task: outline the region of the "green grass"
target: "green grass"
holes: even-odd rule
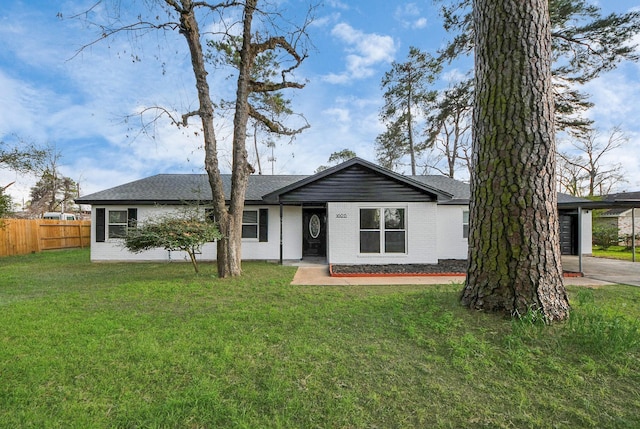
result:
[[[64,251],[0,259],[0,428],[425,428],[489,427],[494,428],[640,428],[640,289],[621,285],[597,289],[570,289],[573,308],[571,321],[549,327],[540,324],[533,313],[514,321],[461,308],[458,304],[460,285],[307,287],[289,285],[296,269],[264,263],[245,263],[242,279],[217,280],[214,267],[203,263],[201,275],[194,275],[189,264],[90,264],[87,251]]]
[[[624,246],[612,246],[605,250],[600,249],[598,246],[593,246],[593,256],[598,257],[616,259],[632,261],[632,251]],[[640,250],[636,248],[636,255],[635,261],[640,263]],[[638,247],[640,247],[640,243],[638,243]]]

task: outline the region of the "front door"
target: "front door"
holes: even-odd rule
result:
[[[577,215],[569,214],[560,214],[559,219],[561,255],[574,255],[578,254],[578,242],[577,237],[578,233],[577,228]]]
[[[302,257],[326,257],[326,208],[310,208],[308,209],[303,209],[303,248]]]

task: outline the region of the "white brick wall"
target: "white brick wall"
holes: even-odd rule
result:
[[[302,258],[302,207],[298,206],[283,206],[283,260],[298,260]],[[274,238],[276,243],[279,247],[279,207],[272,207],[270,211],[270,219],[278,223],[273,230],[276,235]],[[275,254],[279,259],[279,248]],[[270,235],[269,241],[272,240]]]
[[[372,203],[329,203],[327,208],[328,226],[328,239],[327,258],[329,263],[338,264],[397,264],[420,263],[437,263],[437,241],[436,230],[437,222],[436,217],[437,207],[436,203]],[[359,214],[360,208],[406,208],[407,254],[359,254]]]
[[[189,261],[186,252],[175,251],[171,252],[161,249],[154,249],[139,253],[131,253],[122,246],[122,240],[106,238],[105,242],[95,242],[96,208],[105,208],[108,224],[108,211],[113,210],[126,210],[130,208],[138,208],[138,222],[176,210],[178,206],[137,206],[93,206],[92,211],[91,254],[91,261]],[[269,214],[268,242],[260,242],[256,239],[244,239],[242,243],[242,260],[278,260],[280,256],[280,223],[279,206],[251,206],[247,209],[269,208]],[[301,235],[302,213],[301,207],[284,207],[283,242],[284,259],[302,259],[302,240]],[[216,243],[206,243],[202,249],[202,253],[198,259],[204,261],[216,260]]]
[[[330,263],[339,264],[436,263],[438,259],[466,259],[468,245],[462,231],[463,211],[468,210],[468,206],[450,206],[433,203],[375,203],[329,203],[327,210],[327,259]],[[376,255],[359,253],[359,209],[373,207],[406,207],[407,237],[407,254]],[[189,261],[185,252],[170,252],[163,249],[155,249],[136,254],[130,252],[123,248],[119,239],[108,239],[100,244],[95,241],[95,209],[99,207],[106,208],[107,221],[109,210],[125,210],[133,206],[96,206],[92,208],[91,261]],[[244,239],[242,245],[242,260],[278,260],[280,256],[280,221],[279,206],[250,206],[256,209],[269,208],[269,221],[268,242],[260,242],[256,239]],[[293,260],[302,259],[302,208],[298,206],[283,206],[283,260]],[[582,254],[592,254],[591,221],[591,211],[583,211]],[[176,209],[178,207],[138,206],[138,221],[143,222],[147,219]],[[216,243],[208,243],[203,248],[199,260],[216,260]]]
[[[631,235],[632,233],[633,220],[632,217],[632,211],[630,208],[628,211],[623,213],[618,219],[618,223],[619,231],[621,235]],[[635,231],[637,235],[640,230],[640,208],[635,209]]]
[[[469,210],[469,206],[447,205],[440,205],[436,208],[438,212],[437,217],[438,222],[437,227],[438,255],[438,259],[467,259],[468,255],[468,239],[463,236],[463,212]]]

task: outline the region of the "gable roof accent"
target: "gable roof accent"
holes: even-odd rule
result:
[[[448,192],[411,177],[399,174],[357,157],[284,187],[264,196],[265,201],[275,203],[303,203],[335,201],[387,201],[391,202],[408,201],[436,201],[442,199],[450,199],[454,196]]]

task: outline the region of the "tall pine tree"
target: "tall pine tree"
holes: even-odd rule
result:
[[[555,160],[556,156],[551,68],[551,30],[547,0],[474,0],[475,52],[475,99],[473,119],[473,165],[471,183],[470,225],[467,281],[460,301],[469,308],[523,315],[530,311],[538,312],[546,321],[564,320],[569,316],[569,304],[562,278],[558,231],[557,196],[555,189]]]

